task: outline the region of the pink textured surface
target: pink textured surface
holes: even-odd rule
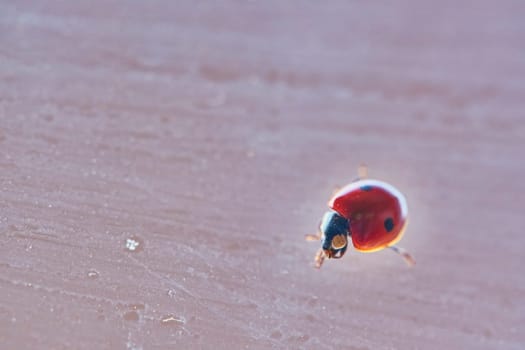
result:
[[[524,4],[520,1],[285,2],[281,1],[93,1],[2,1],[0,5],[0,349],[284,349],[523,349],[525,342],[525,294],[523,212],[525,205],[525,123]],[[367,161],[371,176],[394,184],[408,199],[410,225],[401,245],[413,253],[419,264],[411,270],[392,252],[365,254],[349,251],[341,261],[328,261],[319,272],[310,267],[318,244],[305,242],[302,235],[314,232],[333,188],[355,178],[357,164]],[[135,251],[125,250],[129,238],[139,243]]]

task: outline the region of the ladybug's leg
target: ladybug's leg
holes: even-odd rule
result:
[[[335,194],[341,189],[341,186],[334,186],[333,190],[332,191],[331,197],[332,195],[332,197],[336,195]]]
[[[366,164],[362,163],[358,166],[357,173],[357,178],[356,178],[351,182],[356,182],[368,178],[368,168]]]
[[[368,178],[368,168],[366,164],[362,163],[361,163],[358,168],[358,176],[359,180],[365,179]]]
[[[398,254],[404,259],[408,266],[414,266],[416,263],[415,259],[405,250],[402,248],[395,246],[390,246],[387,248],[389,248]]]
[[[321,240],[323,235],[321,231],[321,220],[318,225],[318,230],[316,234],[307,234],[305,235],[305,239],[308,241],[317,241]]]
[[[320,248],[317,252],[314,259],[314,266],[319,269],[322,265],[324,261],[327,256],[323,248]],[[323,233],[319,232],[316,234],[309,234],[305,235],[305,239],[308,241],[318,241],[322,239],[322,234]]]
[[[323,248],[319,249],[315,256],[315,268],[319,269],[322,265],[326,257],[327,257],[323,249],[321,249]]]
[[[322,234],[323,233],[319,232],[316,234],[307,234],[305,235],[305,239],[308,241],[317,241],[321,240],[322,236]]]
[[[314,265],[316,268],[320,268],[323,263],[326,256],[323,249],[321,248],[316,254],[314,259],[315,263]],[[308,241],[319,241],[323,238],[323,234],[320,227],[321,223],[320,222],[318,232],[315,234],[309,234],[305,235],[305,239]]]

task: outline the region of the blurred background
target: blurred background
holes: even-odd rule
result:
[[[354,349],[523,349],[525,345],[525,276],[520,272],[524,261],[523,210],[525,206],[525,127],[524,2],[516,1],[283,2],[279,1],[23,1],[0,1],[0,349]],[[314,233],[333,189],[355,179],[360,162],[368,163],[370,176],[393,184],[408,197],[410,224],[400,245],[412,252],[418,264],[410,269],[390,250],[369,254],[349,251],[342,260],[327,261],[319,272],[311,266],[319,244],[304,241],[304,234]]]

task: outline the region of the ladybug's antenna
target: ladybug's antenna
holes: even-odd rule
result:
[[[415,265],[416,263],[415,259],[404,249],[396,246],[391,246],[387,247],[389,248],[398,254],[404,259],[407,264],[407,265],[411,267]]]

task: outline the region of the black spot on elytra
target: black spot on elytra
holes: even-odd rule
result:
[[[370,191],[373,189],[373,186],[369,185],[363,185],[365,186],[361,186],[360,189],[363,191],[369,192]]]
[[[384,222],[384,226],[387,232],[391,232],[393,230],[394,226],[394,222],[392,218],[387,218]]]

